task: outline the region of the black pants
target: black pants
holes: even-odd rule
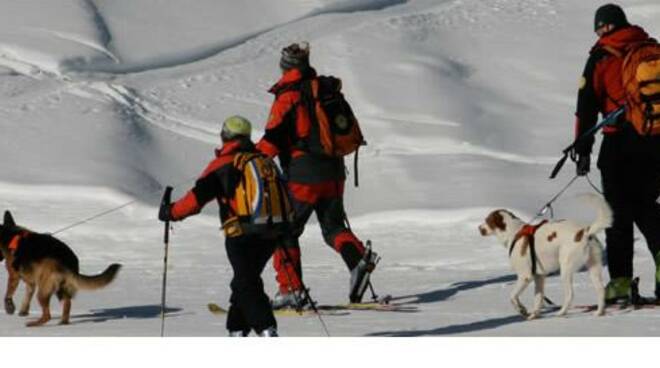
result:
[[[646,240],[653,257],[657,256],[660,251],[660,205],[656,202],[660,194],[660,137],[640,137],[629,127],[625,127],[621,133],[605,135],[598,160],[598,166],[601,171],[604,195],[614,214],[613,226],[606,230],[606,239],[608,266],[610,278],[633,277],[633,224],[636,224]]]
[[[232,292],[230,299],[230,306],[227,319],[226,326],[229,331],[249,331],[253,328],[257,333],[267,328],[277,326],[272,310],[268,296],[265,294],[261,274],[266,264],[272,255],[275,247],[276,241],[252,236],[242,236],[234,238],[227,238],[225,243],[227,255],[233,269],[234,276],[230,284]]]

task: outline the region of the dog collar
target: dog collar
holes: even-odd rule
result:
[[[20,241],[30,233],[27,231],[22,231],[14,236],[11,240],[8,247],[11,252],[15,252],[18,248],[20,244]]]

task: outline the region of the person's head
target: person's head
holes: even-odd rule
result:
[[[280,61],[280,67],[283,73],[284,72],[294,69],[304,70],[310,67],[309,61],[310,45],[306,42],[301,42],[300,44],[294,43],[282,49]]]
[[[220,135],[223,143],[239,139],[250,139],[252,127],[250,121],[245,118],[241,116],[236,115],[228,118],[223,122],[221,131]]]
[[[606,4],[597,9],[594,20],[594,30],[599,37],[609,33],[619,28],[629,25],[627,18],[623,10],[620,6],[613,4]]]

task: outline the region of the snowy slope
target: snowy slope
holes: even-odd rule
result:
[[[508,207],[529,217],[572,176],[570,164],[556,182],[546,179],[559,151],[571,140],[576,83],[593,41],[592,16],[600,2],[559,0],[395,0],[173,1],[35,0],[1,1],[0,9],[0,209],[11,209],[20,223],[39,231],[54,231],[99,212],[135,200],[139,201],[117,212],[59,234],[79,254],[83,272],[95,273],[111,262],[125,263],[118,280],[108,289],[94,293],[81,293],[74,303],[74,325],[25,330],[22,318],[0,315],[0,335],[157,335],[162,265],[162,225],[155,220],[156,204],[163,186],[176,183],[176,195],[184,192],[212,155],[220,122],[228,115],[239,113],[253,120],[259,137],[273,97],[265,91],[277,79],[279,50],[292,41],[309,40],[312,46],[312,61],[320,73],[340,75],[370,143],[361,154],[361,188],[347,190],[347,207],[359,236],[372,239],[383,260],[373,280],[379,290],[420,309],[415,313],[354,312],[326,320],[333,335],[412,335],[469,333],[479,335],[658,335],[657,313],[645,311],[599,318],[581,314],[526,323],[514,316],[507,299],[512,280],[503,248],[477,234],[476,226],[492,207]],[[202,215],[174,226],[167,303],[174,309],[167,331],[173,335],[224,335],[223,319],[211,316],[203,309],[208,300],[226,304],[231,273],[221,245],[215,204]],[[314,296],[322,303],[343,303],[349,278],[339,257],[322,244],[317,226],[309,226],[303,240],[305,276]],[[658,36],[660,6],[649,0],[623,1],[631,20]],[[316,318],[281,318],[280,327],[285,335],[320,335],[322,331]],[[591,189],[581,181],[556,206],[559,215],[589,221],[593,215],[572,202],[570,195]],[[652,262],[640,240],[636,267],[642,275],[644,293],[650,290]],[[578,303],[590,303],[594,297],[583,274],[578,279]],[[276,290],[271,269],[264,273],[269,293]],[[547,285],[552,299],[561,299],[555,279]]]

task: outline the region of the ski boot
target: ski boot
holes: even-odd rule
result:
[[[279,337],[278,333],[276,328],[271,326],[272,327],[270,327],[259,332],[256,334],[260,337]]]
[[[275,296],[271,302],[272,309],[276,310],[279,309],[286,309],[284,308],[297,309],[295,310],[301,309],[308,304],[308,301],[303,290],[295,290],[285,293],[283,293],[278,291]]]
[[[639,294],[639,276],[633,279],[631,286],[631,296],[630,301],[633,306],[639,306],[643,305],[656,304],[656,299],[648,297],[644,297]]]
[[[380,260],[380,258],[376,253],[372,251],[371,245],[371,241],[367,241],[366,250],[363,257],[355,268],[351,271],[349,299],[351,303],[360,303],[369,284],[370,275],[373,271]]]
[[[610,280],[605,289],[605,299],[606,305],[619,304],[626,304],[631,303],[631,290],[632,282],[631,278],[625,277],[621,277]]]

